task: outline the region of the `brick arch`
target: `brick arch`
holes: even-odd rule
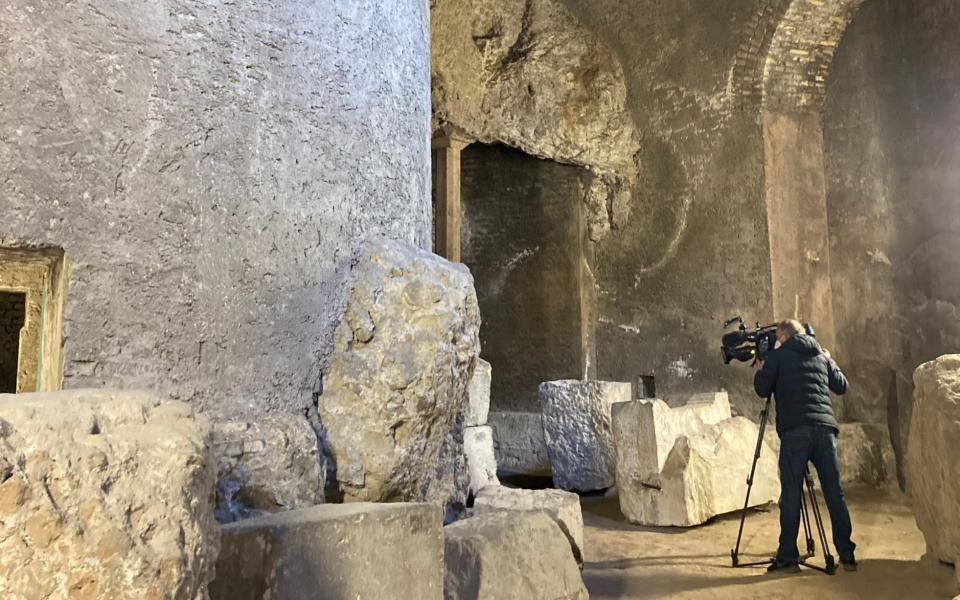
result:
[[[844,33],[864,0],[792,0],[780,19],[770,41],[762,67],[762,96],[765,109],[778,112],[821,111],[824,103],[826,82],[835,51]]]

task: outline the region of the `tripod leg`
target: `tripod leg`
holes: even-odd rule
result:
[[[801,512],[803,529],[806,545],[806,556],[807,558],[815,556],[815,545],[810,524],[809,508],[806,489],[801,484]]]
[[[750,474],[747,480],[747,489],[743,512],[742,510],[738,534],[735,548],[731,551],[731,555],[733,567],[739,566],[739,552],[745,521],[747,511],[757,465],[759,460],[764,438],[765,431],[771,404],[771,398],[767,396],[764,410],[761,413],[758,438]]]
[[[828,543],[823,520],[819,507],[812,476],[808,471],[805,478],[806,484],[808,490],[820,541],[824,554],[826,567],[825,572],[832,576],[836,571],[836,564]]]

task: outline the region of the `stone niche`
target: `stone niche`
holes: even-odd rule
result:
[[[15,393],[59,390],[62,386],[63,376],[62,338],[63,302],[66,284],[66,262],[62,251],[53,249],[0,249],[0,393]]]
[[[464,149],[461,159],[462,189],[462,222],[461,257],[474,276],[482,318],[480,337],[483,357],[491,363],[494,375],[491,385],[492,410],[538,412],[538,386],[542,381],[582,378],[588,355],[588,312],[592,303],[588,290],[593,291],[587,260],[583,203],[587,174],[583,169],[536,158],[506,147],[475,144]]]

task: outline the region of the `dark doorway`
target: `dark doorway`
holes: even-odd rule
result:
[[[538,412],[538,387],[541,382],[560,379],[580,379],[585,372],[581,272],[584,239],[583,198],[585,171],[581,168],[539,159],[507,147],[475,144],[462,151],[461,160],[462,226],[462,260],[473,272],[482,317],[480,354],[492,364],[491,407],[495,410]]]
[[[17,393],[17,383],[20,343],[20,333],[25,321],[26,294],[17,292],[0,291],[0,393]]]

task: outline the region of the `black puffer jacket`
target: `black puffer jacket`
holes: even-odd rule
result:
[[[838,430],[837,422],[833,412],[830,396],[831,391],[839,395],[845,394],[849,383],[835,362],[824,354],[818,343],[813,337],[805,335],[794,335],[778,349],[769,353],[762,369],[756,373],[754,382],[756,393],[763,398],[773,393],[776,401],[776,427],[779,434],[799,426],[808,425],[823,425]]]

